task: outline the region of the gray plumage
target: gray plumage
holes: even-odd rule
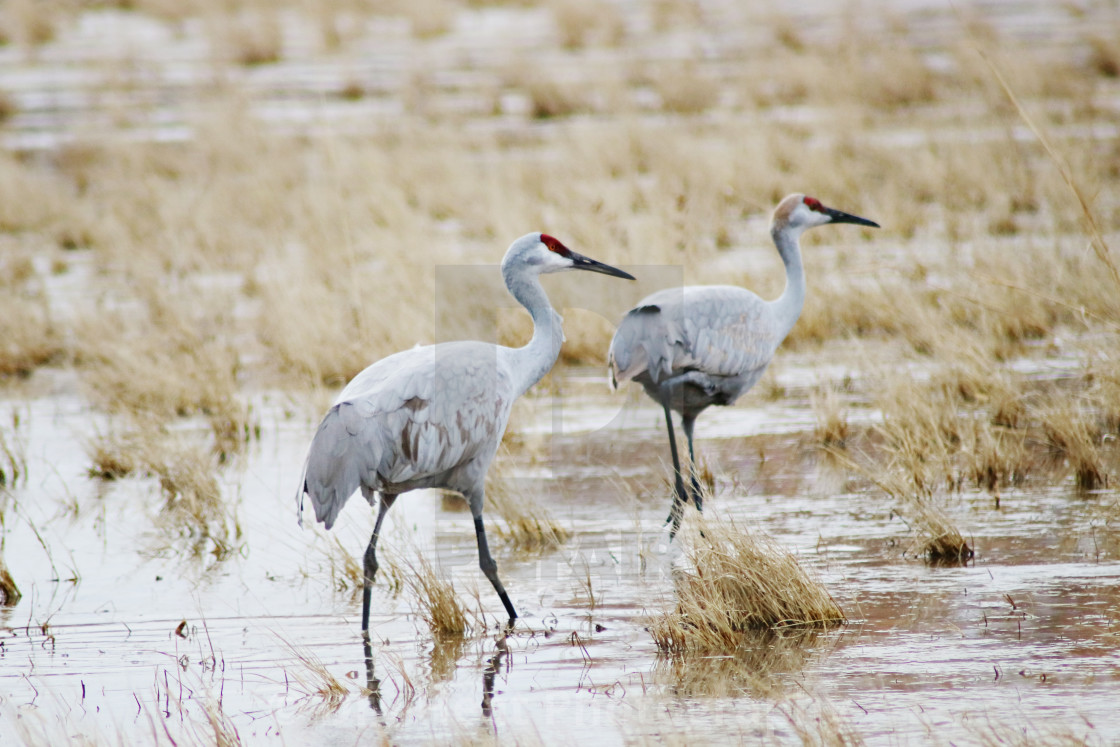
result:
[[[347,500],[359,489],[371,506],[380,495],[378,518],[365,555],[362,630],[367,632],[371,586],[377,569],[376,546],[383,518],[399,494],[419,488],[439,487],[460,492],[468,500],[474,519],[481,568],[498,593],[512,621],[517,615],[501,583],[487,545],[482,519],[485,474],[505,431],[514,401],[549,371],[558,356],[563,337],[560,317],[554,312],[539,280],[539,274],[580,269],[633,279],[629,274],[579,255],[547,234],[531,233],[512,243],[501,265],[507,288],[530,313],[534,326],[533,337],[525,347],[513,348],[473,341],[452,342],[416,348],[391,355],[366,368],[345,387],[323,419],[311,443],[297,497],[301,525],[304,495],[309,497],[317,519],[330,530]]]
[[[672,523],[669,537],[675,536],[681,520],[683,504],[691,500],[701,511],[702,499],[694,464],[693,429],[696,417],[710,405],[731,405],[760,379],[775,352],[799,318],[806,292],[799,242],[803,230],[828,223],[852,223],[877,227],[874,222],[826,207],[813,198],[796,193],[783,199],[774,212],[770,232],[786,268],[787,286],[779,298],[768,302],[747,289],[731,286],[691,286],[664,289],[647,296],[623,318],[613,337],[607,359],[612,388],[629,379],[640,383],[648,395],[664,407],[674,469],[674,498],[668,521]],[[689,448],[691,494],[684,489],[671,415],[672,409],[680,413]]]

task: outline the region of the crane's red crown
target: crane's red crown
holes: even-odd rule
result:
[[[825,212],[821,202],[813,197],[805,196],[803,199],[803,203],[812,210],[819,212]]]
[[[542,233],[539,240],[551,251],[567,258],[572,252],[558,240],[550,235]]]

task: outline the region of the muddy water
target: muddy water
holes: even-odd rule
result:
[[[260,398],[262,437],[225,476],[224,492],[242,528],[237,551],[216,558],[205,543],[161,527],[159,487],[144,477],[105,484],[87,478],[84,443],[98,428],[77,397],[55,396],[2,406],[21,415],[17,435],[30,478],[17,486],[7,520],[5,556],[26,597],[19,606],[0,611],[0,685],[6,719],[19,717],[35,734],[146,738],[165,725],[177,734],[207,734],[203,705],[216,702],[244,741],[346,743],[385,735],[394,741],[504,740],[613,743],[688,734],[691,739],[801,741],[823,715],[874,744],[975,739],[1004,725],[1036,734],[1059,729],[1106,743],[1120,739],[1120,622],[1120,553],[1101,509],[1115,494],[1082,496],[1065,489],[1004,493],[998,509],[988,495],[966,493],[948,500],[953,515],[978,552],[967,567],[930,567],[905,555],[910,535],[882,496],[848,484],[811,445],[812,409],[794,384],[778,404],[753,400],[699,424],[700,449],[718,479],[708,511],[769,533],[817,572],[853,621],[836,633],[760,638],[735,656],[675,661],[660,658],[645,628],[647,616],[672,605],[672,569],[681,556],[661,529],[667,507],[660,414],[632,394],[609,395],[596,372],[573,372],[558,386],[564,395],[538,395],[518,414],[527,446],[503,457],[503,478],[545,503],[573,537],[557,550],[527,556],[494,540],[505,584],[524,619],[506,640],[494,635],[501,605],[477,570],[470,516],[435,493],[412,493],[392,511],[381,548],[406,560],[424,551],[455,579],[463,599],[478,593],[489,629],[460,642],[433,642],[407,591],[395,593],[382,577],[375,592],[369,657],[358,632],[359,603],[352,588],[339,589],[331,571],[332,539],[322,532],[297,527],[293,494],[315,416],[279,396]],[[358,557],[372,527],[369,509],[355,499],[337,523],[337,536]],[[309,662],[320,662],[346,689],[334,700],[324,695]],[[559,436],[532,440],[551,426]]]

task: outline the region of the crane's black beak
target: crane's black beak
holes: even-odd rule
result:
[[[832,223],[845,223],[861,225],[878,228],[879,224],[867,219],[860,217],[841,211],[825,207],[822,211],[830,217]]]
[[[633,276],[626,272],[606,264],[589,258],[570,250],[569,258],[573,263],[573,269],[586,270],[626,279],[635,280]]]

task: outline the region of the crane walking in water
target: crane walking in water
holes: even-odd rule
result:
[[[622,381],[635,380],[664,408],[674,472],[674,495],[669,518],[671,540],[679,529],[684,505],[691,499],[698,511],[702,511],[702,497],[694,466],[693,429],[696,417],[710,405],[730,405],[758,381],[777,349],[797,321],[803,307],[806,289],[799,242],[803,230],[833,222],[878,227],[878,223],[826,207],[812,197],[793,193],[782,200],[773,213],[770,231],[786,269],[786,288],[777,300],[766,301],[747,289],[733,286],[689,286],[663,289],[646,297],[620,321],[607,354],[612,388]],[[679,412],[689,448],[691,493],[685,491],[670,410]]]
[[[347,500],[359,488],[372,507],[376,493],[380,498],[375,526],[364,557],[362,630],[367,636],[372,583],[377,570],[376,545],[384,516],[400,494],[414,489],[438,487],[457,491],[467,499],[474,519],[480,567],[500,597],[512,623],[518,616],[498,576],[483,528],[484,478],[504,433],[513,403],[551,369],[564,342],[560,316],[554,311],[538,278],[541,274],[572,270],[586,270],[633,280],[630,274],[575,253],[548,234],[530,233],[512,242],[500,266],[508,290],[533,318],[533,336],[526,346],[514,348],[474,341],[448,342],[399,352],[370,365],[349,382],[325,416],[311,444],[297,498],[301,525],[304,494],[310,497],[317,519],[330,529]]]

